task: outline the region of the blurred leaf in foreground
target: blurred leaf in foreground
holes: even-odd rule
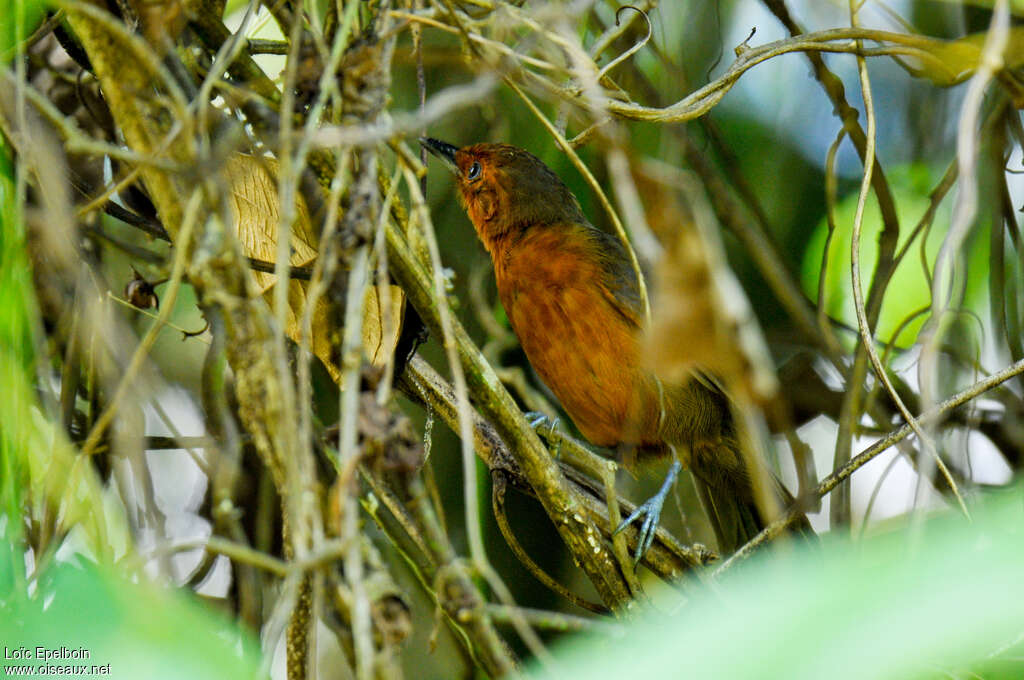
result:
[[[858,543],[833,538],[821,549],[811,547],[785,555],[764,553],[722,579],[716,588],[701,588],[674,616],[654,615],[631,628],[626,636],[618,640],[577,638],[562,647],[560,669],[568,676],[591,680],[631,678],[785,678],[792,680],[955,677],[1024,678],[1024,657],[1020,653],[1024,636],[1024,580],[1024,497],[1020,485],[997,493],[974,509],[973,523],[953,513]],[[549,677],[536,670],[529,677]]]
[[[260,663],[259,644],[227,620],[182,593],[129,582],[114,571],[91,563],[82,566],[58,561],[36,578],[32,594],[7,589],[15,580],[0,572],[4,592],[0,592],[0,636],[9,651],[24,647],[34,656],[24,660],[5,659],[4,664],[27,664],[40,669],[46,664],[57,666],[82,665],[109,666],[109,678],[188,679],[258,678]],[[36,646],[68,655],[74,650],[86,650],[89,658],[36,658]],[[9,564],[2,559],[0,570]]]
[[[43,4],[38,2],[27,2],[23,0],[18,0],[14,2],[4,3],[4,10],[0,12],[0,64],[6,65],[13,57],[17,43],[22,41],[36,29],[43,18],[44,10]]]
[[[95,664],[103,676],[116,678],[191,679],[254,678],[260,673],[259,645],[233,624],[179,591],[131,582],[112,567],[87,563],[83,567],[63,558],[74,550],[92,554],[101,560],[113,559],[119,513],[104,505],[99,485],[88,463],[79,466],[61,429],[44,416],[33,388],[35,328],[38,323],[24,227],[15,197],[14,167],[8,150],[0,140],[0,378],[5,390],[0,402],[0,642],[5,647],[4,674],[54,674],[89,677]],[[30,551],[24,538],[25,528],[39,529],[38,512],[47,505],[59,514],[55,524],[64,544],[51,550]],[[39,658],[36,647],[57,652],[54,658]],[[63,668],[87,665],[91,671],[70,673]],[[62,670],[45,672],[47,664]]]

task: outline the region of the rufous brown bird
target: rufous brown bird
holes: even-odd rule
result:
[[[727,397],[711,381],[694,378],[679,384],[664,383],[643,366],[641,350],[644,315],[637,277],[621,241],[589,224],[576,198],[556,174],[531,153],[508,144],[478,144],[462,148],[424,137],[419,142],[454,171],[461,201],[493,263],[498,293],[512,327],[533,368],[559,401],[580,432],[593,444],[604,447],[634,446],[638,458],[674,452],[676,459],[662,489],[621,525],[645,515],[637,559],[652,542],[660,510],[681,465],[691,470],[722,553],[735,551],[767,524],[755,498],[748,458],[742,454]],[[768,479],[779,505],[788,505],[793,499],[771,474],[760,468],[756,473]]]

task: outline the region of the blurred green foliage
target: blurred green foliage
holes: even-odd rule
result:
[[[85,664],[101,666],[109,664],[109,677],[126,679],[151,678],[155,680],[260,678],[260,655],[257,641],[233,622],[180,591],[128,581],[118,569],[95,564],[57,561],[33,577],[31,593],[15,586],[8,567],[21,558],[21,550],[5,540],[0,545],[0,638],[9,650],[25,646],[34,656],[24,661],[5,660],[6,664],[27,664],[38,668],[46,663],[60,666]],[[88,659],[42,659],[35,656],[37,645],[50,650],[87,650]]]
[[[13,56],[13,49],[19,40],[19,36],[23,37],[31,34],[41,21],[44,13],[45,3],[28,0],[5,0],[0,7],[0,65],[6,65]]]
[[[718,587],[689,590],[690,599],[674,614],[651,612],[618,639],[579,637],[557,649],[562,676],[535,668],[529,678],[570,677],[597,680],[631,678],[714,678],[734,680],[768,678],[849,680],[932,678],[1019,679],[1024,673],[1024,607],[1024,581],[1019,574],[1024,558],[1024,490],[1019,485],[996,494],[974,508],[973,522],[950,512],[858,543],[832,536],[820,545],[806,545],[791,551],[764,552],[724,576]]]
[[[790,554],[766,553],[727,577],[720,588],[698,590],[675,616],[651,615],[618,641],[577,639],[561,647],[566,677],[909,678],[921,676],[1022,678],[1019,634],[1024,625],[1020,490],[1015,488],[988,504],[972,525],[948,516],[855,544],[840,540]],[[63,468],[41,464],[67,453],[61,427],[45,419],[37,404],[33,290],[9,152],[0,145],[0,383],[0,472],[4,517],[0,517],[0,634],[6,645],[86,646],[97,664],[110,663],[115,678],[253,677],[259,670],[257,642],[190,596],[131,581],[112,562],[110,533],[130,541],[117,513],[96,502],[87,541],[94,546],[109,532],[98,564],[54,559],[38,575],[27,576],[22,543],[24,495],[46,495],[43,477],[59,477]],[[798,148],[798,140],[832,138],[842,123],[824,114],[808,130],[786,117],[787,109],[829,104],[811,77],[790,81],[769,107],[727,106],[770,79],[777,62],[806,64],[799,54],[757,67],[710,116],[760,202],[785,264],[798,272],[808,298],[816,299],[827,225],[823,197],[823,156]],[[924,211],[938,177],[933,164],[951,159],[956,94],[914,80],[899,68],[891,80],[875,79],[876,99],[889,105],[881,121],[880,151],[896,199],[904,241]],[[707,81],[707,70],[720,52],[730,61],[727,37],[736,26],[748,32],[752,3],[663,2],[653,15],[655,43],[633,57],[663,100],[654,102],[620,70],[626,89],[647,105],[665,105]],[[484,141],[508,141],[533,151],[572,187],[593,223],[607,228],[607,218],[577,172],[518,98],[501,87],[477,106],[439,122],[426,132],[458,145]],[[490,267],[444,173],[431,171],[428,191],[446,265],[454,268],[460,318],[479,341],[486,338],[469,307],[466,289],[474,267]],[[849,265],[851,226],[857,195],[851,172],[843,176],[824,288],[827,313],[854,327]],[[530,554],[576,590],[586,590],[535,502],[515,496],[513,522]],[[878,338],[889,342],[903,318],[927,304],[930,284],[914,245],[895,275],[879,321]],[[457,550],[464,554],[462,482],[454,436],[439,425],[432,461]],[[635,154],[684,167],[678,135],[689,134],[719,164],[725,166],[697,122],[676,129],[652,124],[625,125]],[[428,96],[475,75],[457,36],[423,30]],[[512,558],[486,510],[489,554],[523,606],[564,607],[536,584]],[[167,379],[196,387],[204,345],[181,346],[178,333],[166,332],[154,354]],[[730,247],[731,261],[767,330],[789,324],[744,252]],[[970,278],[965,284],[967,308],[980,312],[985,306],[988,233],[982,225],[968,243]],[[404,34],[397,53],[391,90],[393,110],[416,110],[418,97],[410,39]],[[419,627],[405,654],[409,677],[457,664],[456,653],[442,648],[425,661],[432,631]],[[25,34],[42,19],[40,4],[18,1],[0,10],[0,57],[8,54],[19,21]],[[876,261],[880,219],[873,195],[864,218],[861,257],[866,288]],[[912,2],[906,16],[930,17],[949,36],[963,35],[964,27],[935,17],[962,9],[950,2]],[[851,104],[860,107],[851,57],[835,55],[828,60],[846,81]],[[926,240],[925,253],[932,262],[949,220],[948,198]],[[185,289],[174,320],[189,329],[200,324],[191,289]],[[600,152],[588,144],[579,153],[605,187],[609,186]],[[109,280],[117,281],[128,271],[126,258],[107,256],[103,263]],[[756,43],[780,37],[777,21],[759,19]],[[902,347],[912,342],[926,317],[921,317],[894,339]],[[268,74],[276,79],[284,58],[260,56]],[[273,20],[249,37],[283,38]],[[444,365],[438,342],[421,350],[438,366]],[[518,348],[500,358],[530,370]],[[610,3],[594,5],[607,25],[615,14]],[[481,506],[487,507],[487,477],[480,467]],[[654,488],[637,491],[624,479],[627,496],[641,499]],[[810,4],[814,11],[844,10],[834,3]],[[325,389],[332,403],[322,411],[337,413],[336,391]],[[893,64],[873,60],[873,77]],[[433,603],[426,602],[417,621],[433,615]],[[500,304],[486,309],[507,325]],[[681,518],[672,515],[665,524],[678,533]],[[559,107],[539,102],[553,120]],[[666,50],[668,62],[654,56],[654,46]],[[247,4],[230,0],[228,15]],[[423,410],[406,405],[414,418],[422,420]],[[89,508],[77,507],[71,517],[85,517]],[[657,485],[654,473],[641,482]],[[574,119],[567,132],[580,132]]]
[[[822,217],[814,231],[804,253],[802,276],[804,290],[810,299],[817,301],[821,275],[824,270],[823,298],[825,311],[831,317],[853,328],[857,326],[852,291],[851,255],[854,217],[859,193],[854,190],[838,199],[834,214],[835,230],[829,243],[828,255],[823,265],[822,256],[829,230],[827,218]],[[898,293],[886,297],[875,334],[884,342],[895,341],[898,346],[905,347],[912,343],[928,316],[919,313],[912,322],[904,323],[907,317],[927,307],[931,298],[931,274],[922,267],[921,246],[927,262],[933,263],[949,225],[951,204],[945,200],[928,231],[917,238],[896,270],[889,285]],[[912,231],[929,207],[929,193],[941,176],[922,165],[888,167],[887,176],[894,195],[901,229],[897,253],[904,248]],[[883,225],[877,200],[872,192],[865,207],[860,240],[860,267],[863,290],[869,291],[878,259],[878,241]],[[898,330],[899,338],[892,337]]]
[[[5,522],[7,539],[18,542],[21,536],[21,490],[26,476],[18,453],[27,440],[23,437],[25,424],[30,421],[28,408],[30,396],[26,374],[31,371],[33,348],[34,293],[26,256],[19,202],[16,198],[13,164],[9,147],[0,139],[0,379],[5,387],[6,395],[0,402],[0,481],[3,514],[0,520]],[[24,564],[20,564],[0,575],[5,581],[19,575],[18,582],[24,582]]]
[[[218,615],[192,596],[145,581],[129,580],[123,570],[108,563],[90,563],[70,550],[40,555],[25,552],[24,533],[28,525],[23,513],[27,503],[40,511],[48,505],[61,508],[68,527],[87,514],[108,515],[101,499],[96,507],[81,507],[101,497],[82,498],[71,476],[63,432],[43,417],[34,388],[38,315],[13,160],[9,148],[0,137],[0,380],[4,393],[0,401],[0,640],[6,651],[5,665],[28,665],[38,670],[45,666],[94,665],[108,668],[103,674],[113,678],[216,679],[260,677],[261,658],[257,641],[227,618]],[[18,1],[0,12],[0,55],[7,56],[15,40],[17,27],[32,27],[42,17],[42,4]],[[89,535],[78,548],[100,557],[110,557],[110,534],[85,531]],[[37,658],[36,646],[52,650],[88,650],[89,659]],[[16,660],[11,658],[23,646],[32,657]],[[54,487],[70,491],[65,498],[54,497]],[[100,525],[111,518],[99,517]]]
[[[887,176],[894,196],[901,229],[896,253],[907,251],[888,284],[892,292],[885,297],[875,334],[879,340],[904,349],[913,345],[930,315],[925,313],[931,302],[932,270],[950,223],[953,202],[948,198],[939,205],[931,226],[917,235],[915,228],[930,207],[930,194],[941,178],[940,171],[919,164],[902,166],[894,165],[887,169]],[[839,198],[834,213],[835,231],[829,243],[828,255],[823,265],[822,256],[829,230],[827,217],[821,218],[804,250],[801,277],[805,292],[811,300],[817,300],[821,276],[825,272],[823,291],[824,310],[831,318],[855,329],[857,325],[852,292],[851,254],[854,216],[858,199],[858,191],[854,190]],[[960,284],[963,289],[961,310],[983,314],[989,305],[987,272],[990,254],[989,227],[985,220],[980,219],[964,247],[967,276]],[[872,192],[866,204],[860,239],[860,264],[862,285],[866,296],[871,284],[878,258],[878,240],[882,231],[882,221],[877,200]],[[977,324],[967,323],[961,314],[960,325],[967,324],[975,349],[980,341]],[[856,342],[852,334],[846,338],[851,349]],[[916,238],[907,248],[912,233]]]

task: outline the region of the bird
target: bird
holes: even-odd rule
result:
[[[536,156],[516,146],[500,143],[482,143],[461,147],[423,136],[419,144],[454,172],[459,199],[492,262],[498,295],[511,325],[531,366],[557,399],[580,433],[594,446],[631,449],[639,462],[672,454],[674,459],[661,489],[618,526],[618,532],[640,517],[644,517],[635,557],[637,562],[651,545],[664,501],[682,467],[690,469],[722,554],[731,553],[753,538],[768,522],[760,503],[756,502],[755,485],[765,478],[778,506],[789,506],[794,499],[761,462],[743,453],[727,395],[712,381],[697,375],[675,382],[664,382],[644,365],[642,344],[645,316],[638,276],[621,241],[589,223],[576,197],[561,179]],[[809,531],[805,518],[795,524]]]

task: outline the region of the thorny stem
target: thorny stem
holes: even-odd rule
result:
[[[366,589],[362,547],[359,540],[358,484],[355,478],[355,468],[360,455],[357,445],[357,421],[359,413],[359,386],[362,355],[363,300],[369,283],[369,245],[360,245],[350,259],[341,352],[339,474],[336,486],[339,494],[341,537],[349,546],[344,557],[344,575],[351,594],[350,606],[356,678],[368,680],[377,672],[377,657],[374,643],[370,601]],[[282,177],[279,186],[280,216],[277,247],[277,282],[274,300],[278,320],[277,337],[280,357],[285,358],[284,329],[289,309],[289,288],[288,267],[291,249],[291,226],[295,215],[297,180],[306,160],[313,138],[329,99],[341,106],[337,71],[354,30],[359,7],[358,1],[350,0],[342,17],[340,28],[334,33],[330,50],[318,80],[316,97],[308,113],[300,136],[293,143],[290,111],[294,110],[294,94],[303,36],[301,16],[294,17],[281,108],[287,114],[281,116],[280,157]],[[356,180],[357,186],[370,186],[367,209],[370,219],[379,207],[380,197],[376,190],[377,150],[365,147],[359,154],[361,177]],[[366,107],[365,117],[371,123],[378,117],[382,102],[376,101]],[[386,72],[390,65],[390,47],[375,68]],[[306,319],[313,313],[316,298],[307,299]],[[314,513],[314,535],[319,539],[322,529]],[[311,333],[301,339],[307,348],[312,341]],[[341,255],[338,248],[328,247],[335,259]],[[304,401],[301,408],[308,412],[312,403]],[[332,266],[331,279],[335,282],[339,276]],[[329,206],[328,211],[337,215],[337,207]],[[345,175],[344,167],[337,174]],[[307,352],[306,361],[312,360]]]
[[[369,281],[369,246],[363,245],[358,248],[352,259],[349,276],[343,332],[339,435],[339,473],[337,486],[341,505],[341,536],[350,542],[344,560],[346,579],[352,592],[352,623],[355,646],[357,678],[373,677],[374,655],[370,606],[363,581],[364,573],[362,552],[357,539],[359,532],[358,487],[355,472],[361,455],[357,445],[360,386],[362,317],[363,297]]]

